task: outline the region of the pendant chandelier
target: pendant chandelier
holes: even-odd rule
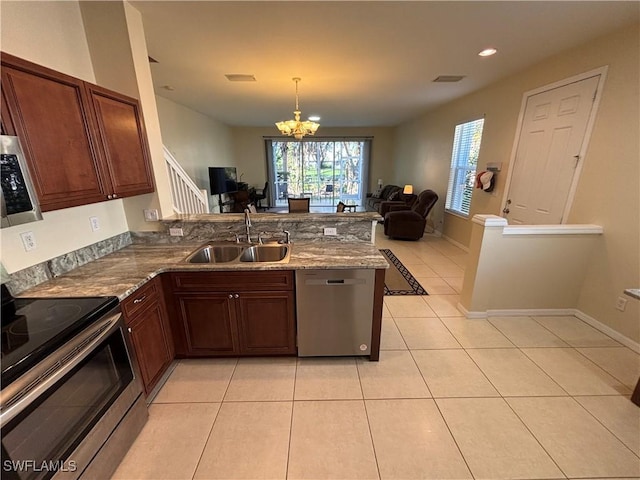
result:
[[[302,80],[296,76],[292,79],[296,84],[296,91],[295,102],[294,119],[275,123],[282,135],[292,136],[297,140],[301,140],[306,135],[314,135],[320,125],[318,123],[311,121],[300,121],[300,117],[301,111],[299,110],[298,91],[298,83]]]

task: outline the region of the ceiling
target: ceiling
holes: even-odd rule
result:
[[[149,55],[160,63],[150,65],[157,94],[232,126],[267,126],[293,117],[295,85],[291,77],[302,77],[299,87],[302,116],[319,115],[321,126],[393,126],[446,102],[471,92],[565,50],[639,19],[640,2],[584,1],[517,1],[513,2],[457,1],[311,1],[154,1],[132,0],[132,4],[142,13]],[[257,82],[229,82],[224,74],[254,74]],[[459,83],[432,83],[438,75],[465,75]],[[491,57],[478,57],[478,51],[490,46],[497,48],[499,53]]]

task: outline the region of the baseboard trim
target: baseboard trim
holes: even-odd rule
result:
[[[469,311],[458,302],[457,308],[469,319],[485,319],[489,317],[528,316],[534,317],[539,316],[574,316],[578,318],[608,336],[634,351],[640,354],[640,343],[634,341],[592,317],[577,309],[498,309],[483,311]]]
[[[576,309],[498,309],[496,310],[487,310],[487,316],[497,317],[516,316],[570,316],[575,315]]]
[[[640,343],[636,342],[613,329],[581,311],[576,309],[575,312],[575,316],[607,335],[626,346],[640,355]]]

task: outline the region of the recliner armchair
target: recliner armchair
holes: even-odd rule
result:
[[[391,238],[410,240],[419,240],[423,236],[426,223],[426,218],[438,199],[438,195],[433,191],[428,189],[420,193],[416,202],[412,207],[392,206],[390,211],[385,215],[384,230],[385,235]]]

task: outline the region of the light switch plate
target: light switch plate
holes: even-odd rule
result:
[[[170,228],[169,231],[170,236],[184,236],[183,229],[181,228]]]
[[[337,234],[337,229],[334,227],[328,227],[324,228],[324,235],[327,236],[336,236]]]
[[[25,251],[31,251],[35,249],[36,249],[36,241],[34,233],[30,231],[29,231],[21,234],[20,234]]]

